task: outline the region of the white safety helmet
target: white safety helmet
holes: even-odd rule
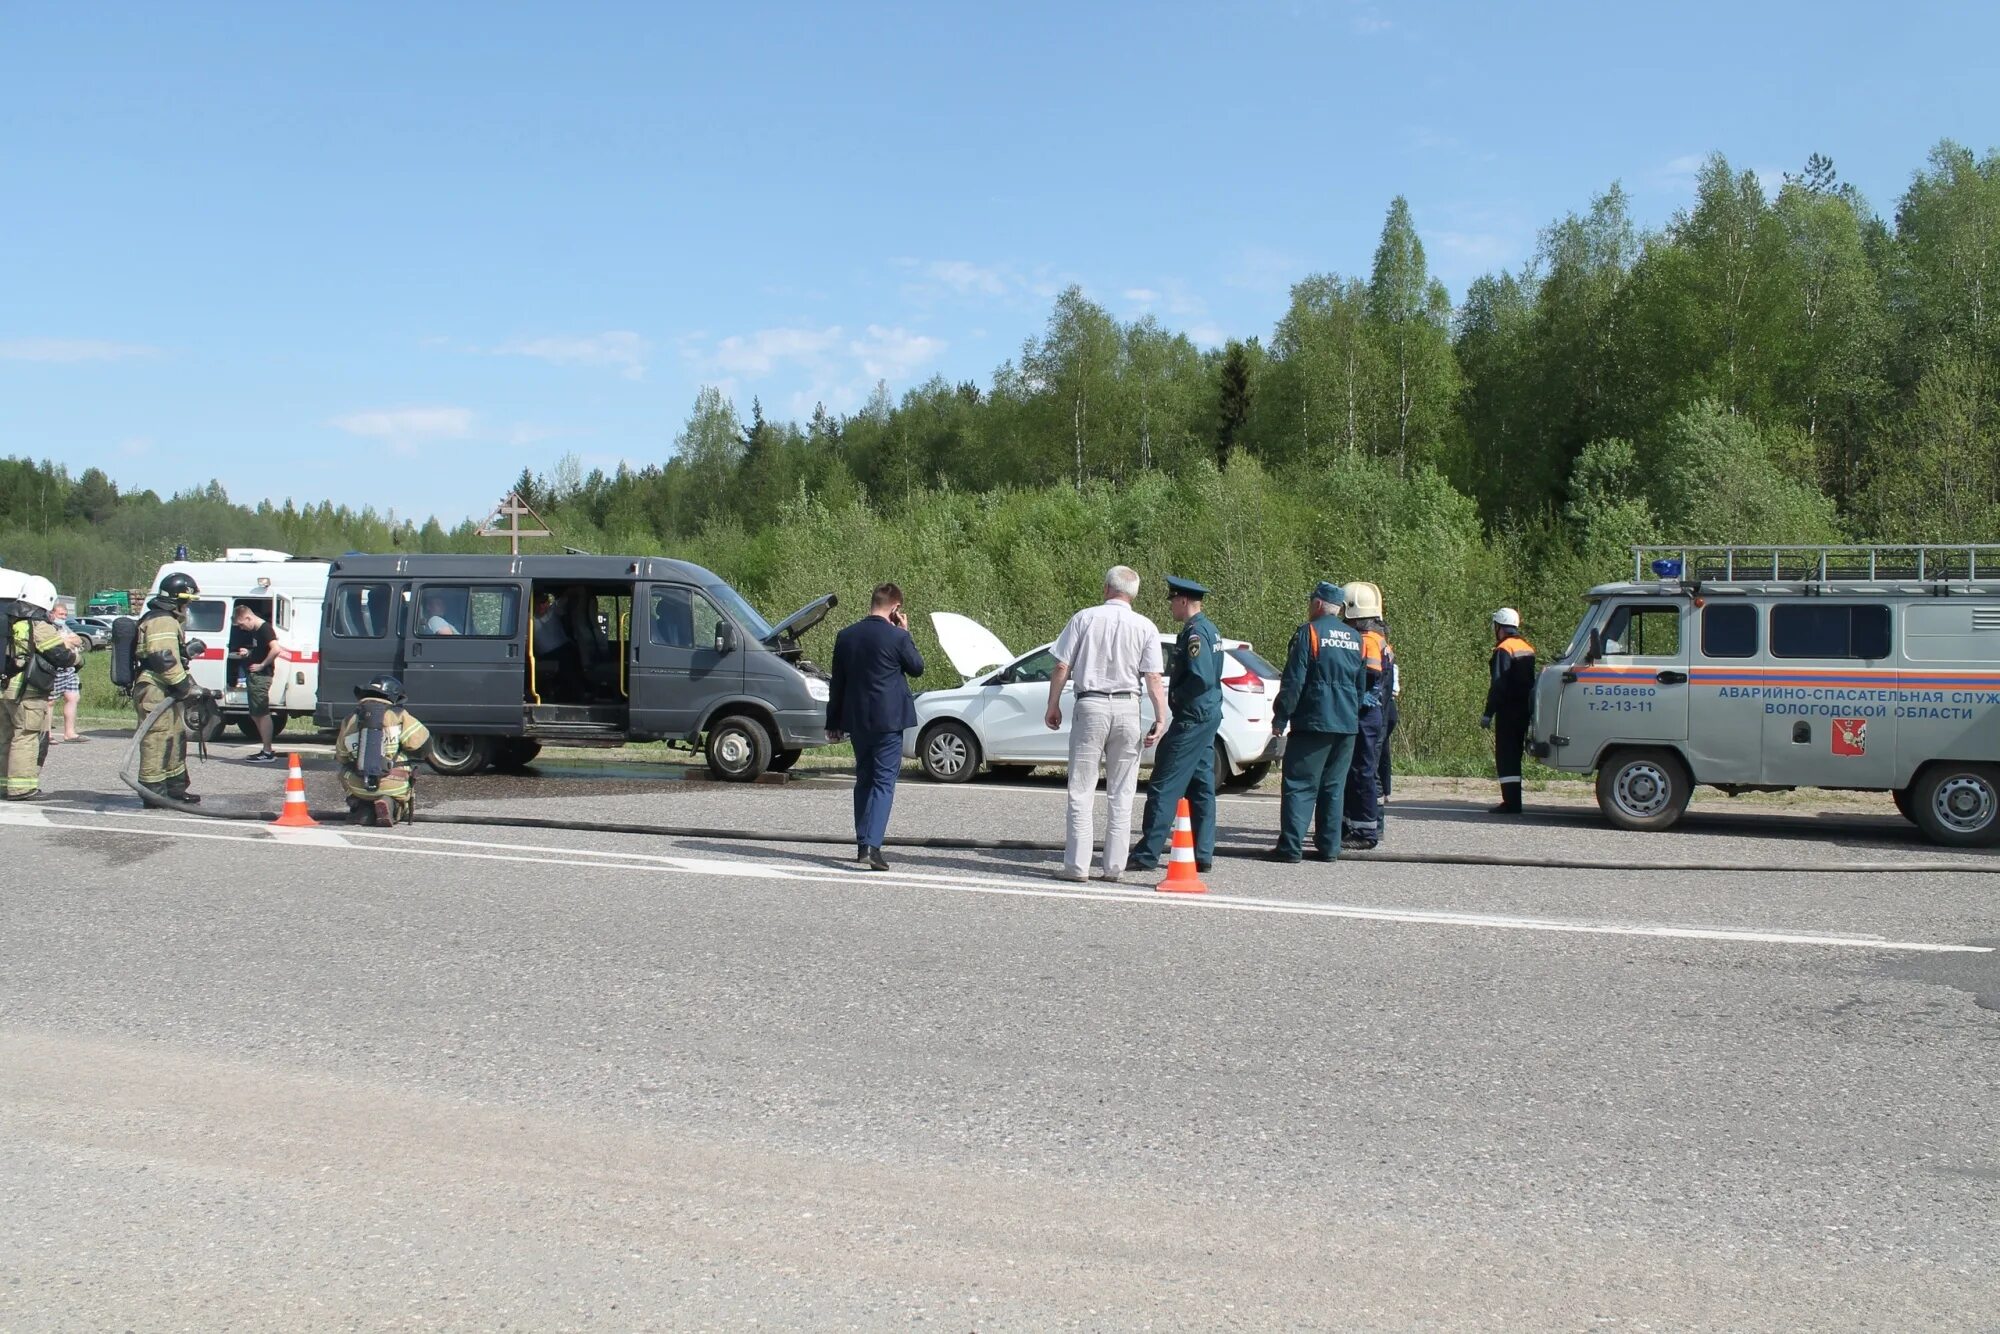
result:
[[[1343,612],[1344,617],[1347,621],[1383,617],[1383,601],[1379,587],[1371,583],[1351,581],[1344,585],[1348,600]]]
[[[1521,624],[1521,618],[1519,613],[1515,608],[1503,607],[1495,612],[1492,617],[1493,624],[1500,627],[1518,629]]]
[[[18,599],[45,613],[51,611],[58,598],[58,594],[52,582],[44,577],[31,575],[24,579]]]

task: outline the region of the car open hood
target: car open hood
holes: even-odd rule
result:
[[[795,640],[819,624],[837,604],[837,595],[831,592],[816,599],[793,613],[775,626],[764,642],[775,647],[783,645],[787,639]]]
[[[967,682],[992,669],[1012,662],[1015,655],[986,627],[963,615],[946,612],[931,612],[930,616],[941,647],[954,667]]]

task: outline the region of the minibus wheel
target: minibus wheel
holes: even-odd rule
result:
[[[1946,761],[1929,766],[1912,786],[1915,822],[1930,841],[1951,847],[1982,847],[2000,843],[2000,766]]]
[[[1892,798],[1897,811],[1907,820],[1913,823],[1917,823],[1914,788],[1892,790]]]
[[[432,732],[429,763],[436,773],[447,776],[467,776],[475,774],[485,767],[492,755],[492,747],[488,738],[463,734],[453,734]]]
[[[755,719],[740,715],[732,715],[714,721],[708,730],[705,745],[707,764],[713,776],[724,781],[752,782],[770,767],[772,746],[769,734]]]
[[[803,753],[802,749],[778,750],[772,757],[769,766],[769,772],[784,772],[790,770],[801,757]]]
[[[537,757],[543,748],[541,742],[524,738],[506,738],[495,747],[493,761],[496,768],[506,771],[515,771],[525,768]]]
[[[1662,749],[1642,748],[1616,751],[1604,758],[1596,779],[1596,794],[1602,813],[1615,827],[1637,831],[1655,831],[1670,828],[1683,814],[1691,796],[1692,781],[1684,763],[1676,753]]]

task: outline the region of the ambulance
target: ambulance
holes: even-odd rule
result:
[[[1564,654],[1539,674],[1528,750],[1555,769],[1596,775],[1597,803],[1611,824],[1634,830],[1664,829],[1679,821],[1696,783],[1731,793],[1812,787],[1892,793],[1897,809],[1935,843],[1963,848],[2000,844],[2000,544],[1885,546],[1698,546],[1634,549],[1634,579],[1590,589],[1587,610]]]
[[[274,737],[294,717],[310,724],[317,704],[320,664],[319,641],[330,563],[263,548],[228,548],[220,561],[172,561],[158,568],[150,589],[171,573],[184,573],[194,578],[201,596],[189,606],[186,635],[203,640],[207,648],[189,667],[198,685],[217,694],[222,708],[208,725],[212,740],[226,723],[234,723],[246,738],[256,739],[247,711],[249,698],[240,673],[229,662],[227,648],[237,606],[247,604],[274,628],[279,641],[270,694]]]

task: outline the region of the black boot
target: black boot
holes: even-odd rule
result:
[[[868,869],[872,871],[888,871],[891,867],[884,857],[880,846],[867,848],[867,861]]]

